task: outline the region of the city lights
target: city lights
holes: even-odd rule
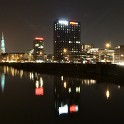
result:
[[[108,89],[106,90],[106,94],[107,100],[110,96],[110,93]]]
[[[62,19],[58,20],[57,18],[54,22],[54,28],[53,32],[54,36],[53,41],[53,54],[49,55],[51,56],[49,58],[48,55],[45,50],[46,48],[45,44],[44,37],[35,37],[33,41],[33,48],[30,50],[26,52],[22,53],[6,53],[5,51],[5,47],[4,36],[2,32],[1,45],[1,49],[0,51],[1,55],[0,62],[2,63],[6,62],[13,63],[28,63],[26,62],[35,63],[72,63],[91,64],[96,64],[97,62],[106,63],[116,64],[123,65],[124,61],[124,45],[121,45],[117,47],[113,48],[112,48],[110,40],[106,40],[104,46],[104,48],[94,48],[96,47],[92,44],[88,44],[84,43],[82,45],[81,38],[81,23],[78,21],[70,21]]]
[[[44,38],[40,37],[36,37],[35,40],[44,40]]]
[[[105,45],[106,49],[110,49],[111,47],[111,42],[107,42]]]
[[[64,105],[59,107],[59,115],[63,114],[67,114],[68,112],[68,105],[66,104]]]
[[[61,24],[68,25],[68,21],[64,20],[59,20],[60,25]]]
[[[51,123],[58,124],[124,124],[124,0],[59,0],[5,0],[1,0],[0,5],[0,124],[49,124]]]
[[[71,105],[70,108],[70,113],[77,112],[78,112],[78,105]]]
[[[74,25],[78,25],[78,22],[70,22],[70,24]]]

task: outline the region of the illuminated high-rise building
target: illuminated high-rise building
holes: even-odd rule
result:
[[[4,36],[2,32],[1,46],[1,53],[5,53],[5,47]]]
[[[40,37],[36,37],[33,42],[33,46],[34,52],[33,51],[34,58],[35,60],[39,60],[42,61],[44,56],[44,38]]]
[[[74,21],[60,20],[56,20],[54,23],[54,41],[53,45],[54,49],[53,48],[54,52],[54,59],[57,60],[74,60],[79,58],[80,57],[81,49],[81,27],[80,22]]]

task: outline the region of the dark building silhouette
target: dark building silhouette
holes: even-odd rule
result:
[[[54,44],[53,42],[54,48],[54,59],[57,60],[74,60],[79,58],[81,51],[81,27],[80,22],[74,21],[58,20],[57,19],[54,23]]]

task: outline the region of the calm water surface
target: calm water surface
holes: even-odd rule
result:
[[[124,123],[124,85],[119,85],[124,83],[124,80],[122,79],[120,84],[116,84],[111,81],[102,81],[94,79],[88,78],[77,78],[65,76],[61,75],[62,76],[53,75],[41,74],[34,72],[26,72],[22,70],[18,70],[11,67],[3,66],[5,67],[0,67],[0,124],[51,124],[49,123],[58,124],[93,124],[91,123],[100,124],[104,123],[107,124],[116,124],[114,123],[120,124]]]

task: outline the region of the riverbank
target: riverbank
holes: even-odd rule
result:
[[[42,73],[48,73],[61,74],[61,73],[65,74],[69,74],[86,75],[97,75],[95,74],[100,75],[120,75],[124,74],[124,67],[116,65],[116,64],[105,63],[103,64],[104,63],[90,64],[84,64],[70,63],[72,64],[68,63],[0,63],[1,66],[9,66],[19,69],[23,69],[29,71],[34,71]]]
[[[119,85],[124,85],[123,81],[124,77],[124,66],[120,66],[115,64],[105,63],[89,64],[85,64],[63,63],[0,63],[0,66],[7,66],[12,67],[18,69],[23,69],[25,71],[38,72],[38,73],[54,75],[60,75],[79,78],[95,79],[96,80],[99,82],[103,83],[104,82],[111,82],[115,83]]]

